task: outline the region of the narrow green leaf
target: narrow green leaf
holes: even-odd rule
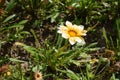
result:
[[[10,61],[15,62],[24,62],[26,61],[15,59],[17,58],[9,58]]]
[[[77,66],[80,66],[80,62],[79,62],[76,60],[70,60],[70,62],[71,62]]]
[[[97,42],[95,42],[90,44],[85,48],[90,48],[96,46],[97,44]]]
[[[18,23],[19,24],[21,25],[27,23],[29,21],[27,20],[23,20]]]
[[[4,20],[3,23],[4,23],[10,20],[16,16],[14,13],[13,15],[11,15]]]
[[[10,0],[10,1],[5,10],[8,12],[9,12],[15,7],[17,3],[16,4],[15,0]]]
[[[79,78],[73,71],[69,70],[67,70],[67,76],[72,80],[79,80]]]

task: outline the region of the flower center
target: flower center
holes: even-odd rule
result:
[[[37,74],[37,78],[41,77],[40,76],[40,74]]]
[[[71,31],[68,31],[68,34],[71,36],[69,37],[73,37],[77,36],[77,32],[73,30],[69,30]]]

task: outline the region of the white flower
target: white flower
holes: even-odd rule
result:
[[[62,34],[62,37],[66,39],[69,39],[70,44],[73,45],[77,42],[82,44],[85,43],[84,38],[81,36],[86,36],[87,31],[85,29],[84,31],[84,26],[82,25],[79,26],[74,24],[74,26],[71,22],[67,21],[66,22],[66,26],[61,26],[57,29],[59,29],[58,32],[58,33]]]
[[[34,75],[35,80],[42,80],[42,73],[40,72],[35,72]]]

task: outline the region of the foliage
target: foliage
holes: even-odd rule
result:
[[[34,75],[37,71],[42,73],[43,80],[63,80],[67,79],[74,80],[102,80],[106,77],[106,80],[120,80],[120,72],[119,74],[120,68],[120,14],[119,10],[120,6],[119,5],[120,1],[118,0],[110,1],[112,0],[0,0],[0,80],[35,80]],[[85,38],[86,44],[81,46],[79,43],[73,45],[69,45],[68,40],[63,39],[60,34],[57,33],[57,30],[60,24],[64,25],[65,21],[69,21],[77,25],[84,25],[87,32],[86,37],[81,37]]]
[[[115,41],[113,40],[112,36],[108,37],[106,32],[104,27],[103,30],[103,35],[105,39],[106,43],[108,49],[114,50],[117,54],[118,57],[120,53],[120,40],[119,42],[120,38],[120,30],[119,32],[120,28],[120,19],[116,19],[116,23],[115,28],[116,26],[116,33],[117,31]]]

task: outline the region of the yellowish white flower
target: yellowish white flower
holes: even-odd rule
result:
[[[34,75],[35,80],[42,80],[42,73],[40,72],[35,72]]]
[[[11,72],[10,71],[6,71],[8,72],[4,73],[4,77],[12,75],[11,74]]]
[[[9,72],[8,70],[7,75],[10,76],[11,74],[10,70]]]
[[[58,33],[62,34],[62,37],[66,39],[69,39],[70,44],[73,45],[77,42],[81,44],[84,44],[85,42],[83,36],[86,36],[87,31],[85,29],[84,31],[84,26],[83,25],[79,25],[79,26],[74,24],[74,26],[71,22],[67,21],[66,20],[66,24],[65,22],[66,26],[63,25],[58,28],[58,30],[59,28]]]

